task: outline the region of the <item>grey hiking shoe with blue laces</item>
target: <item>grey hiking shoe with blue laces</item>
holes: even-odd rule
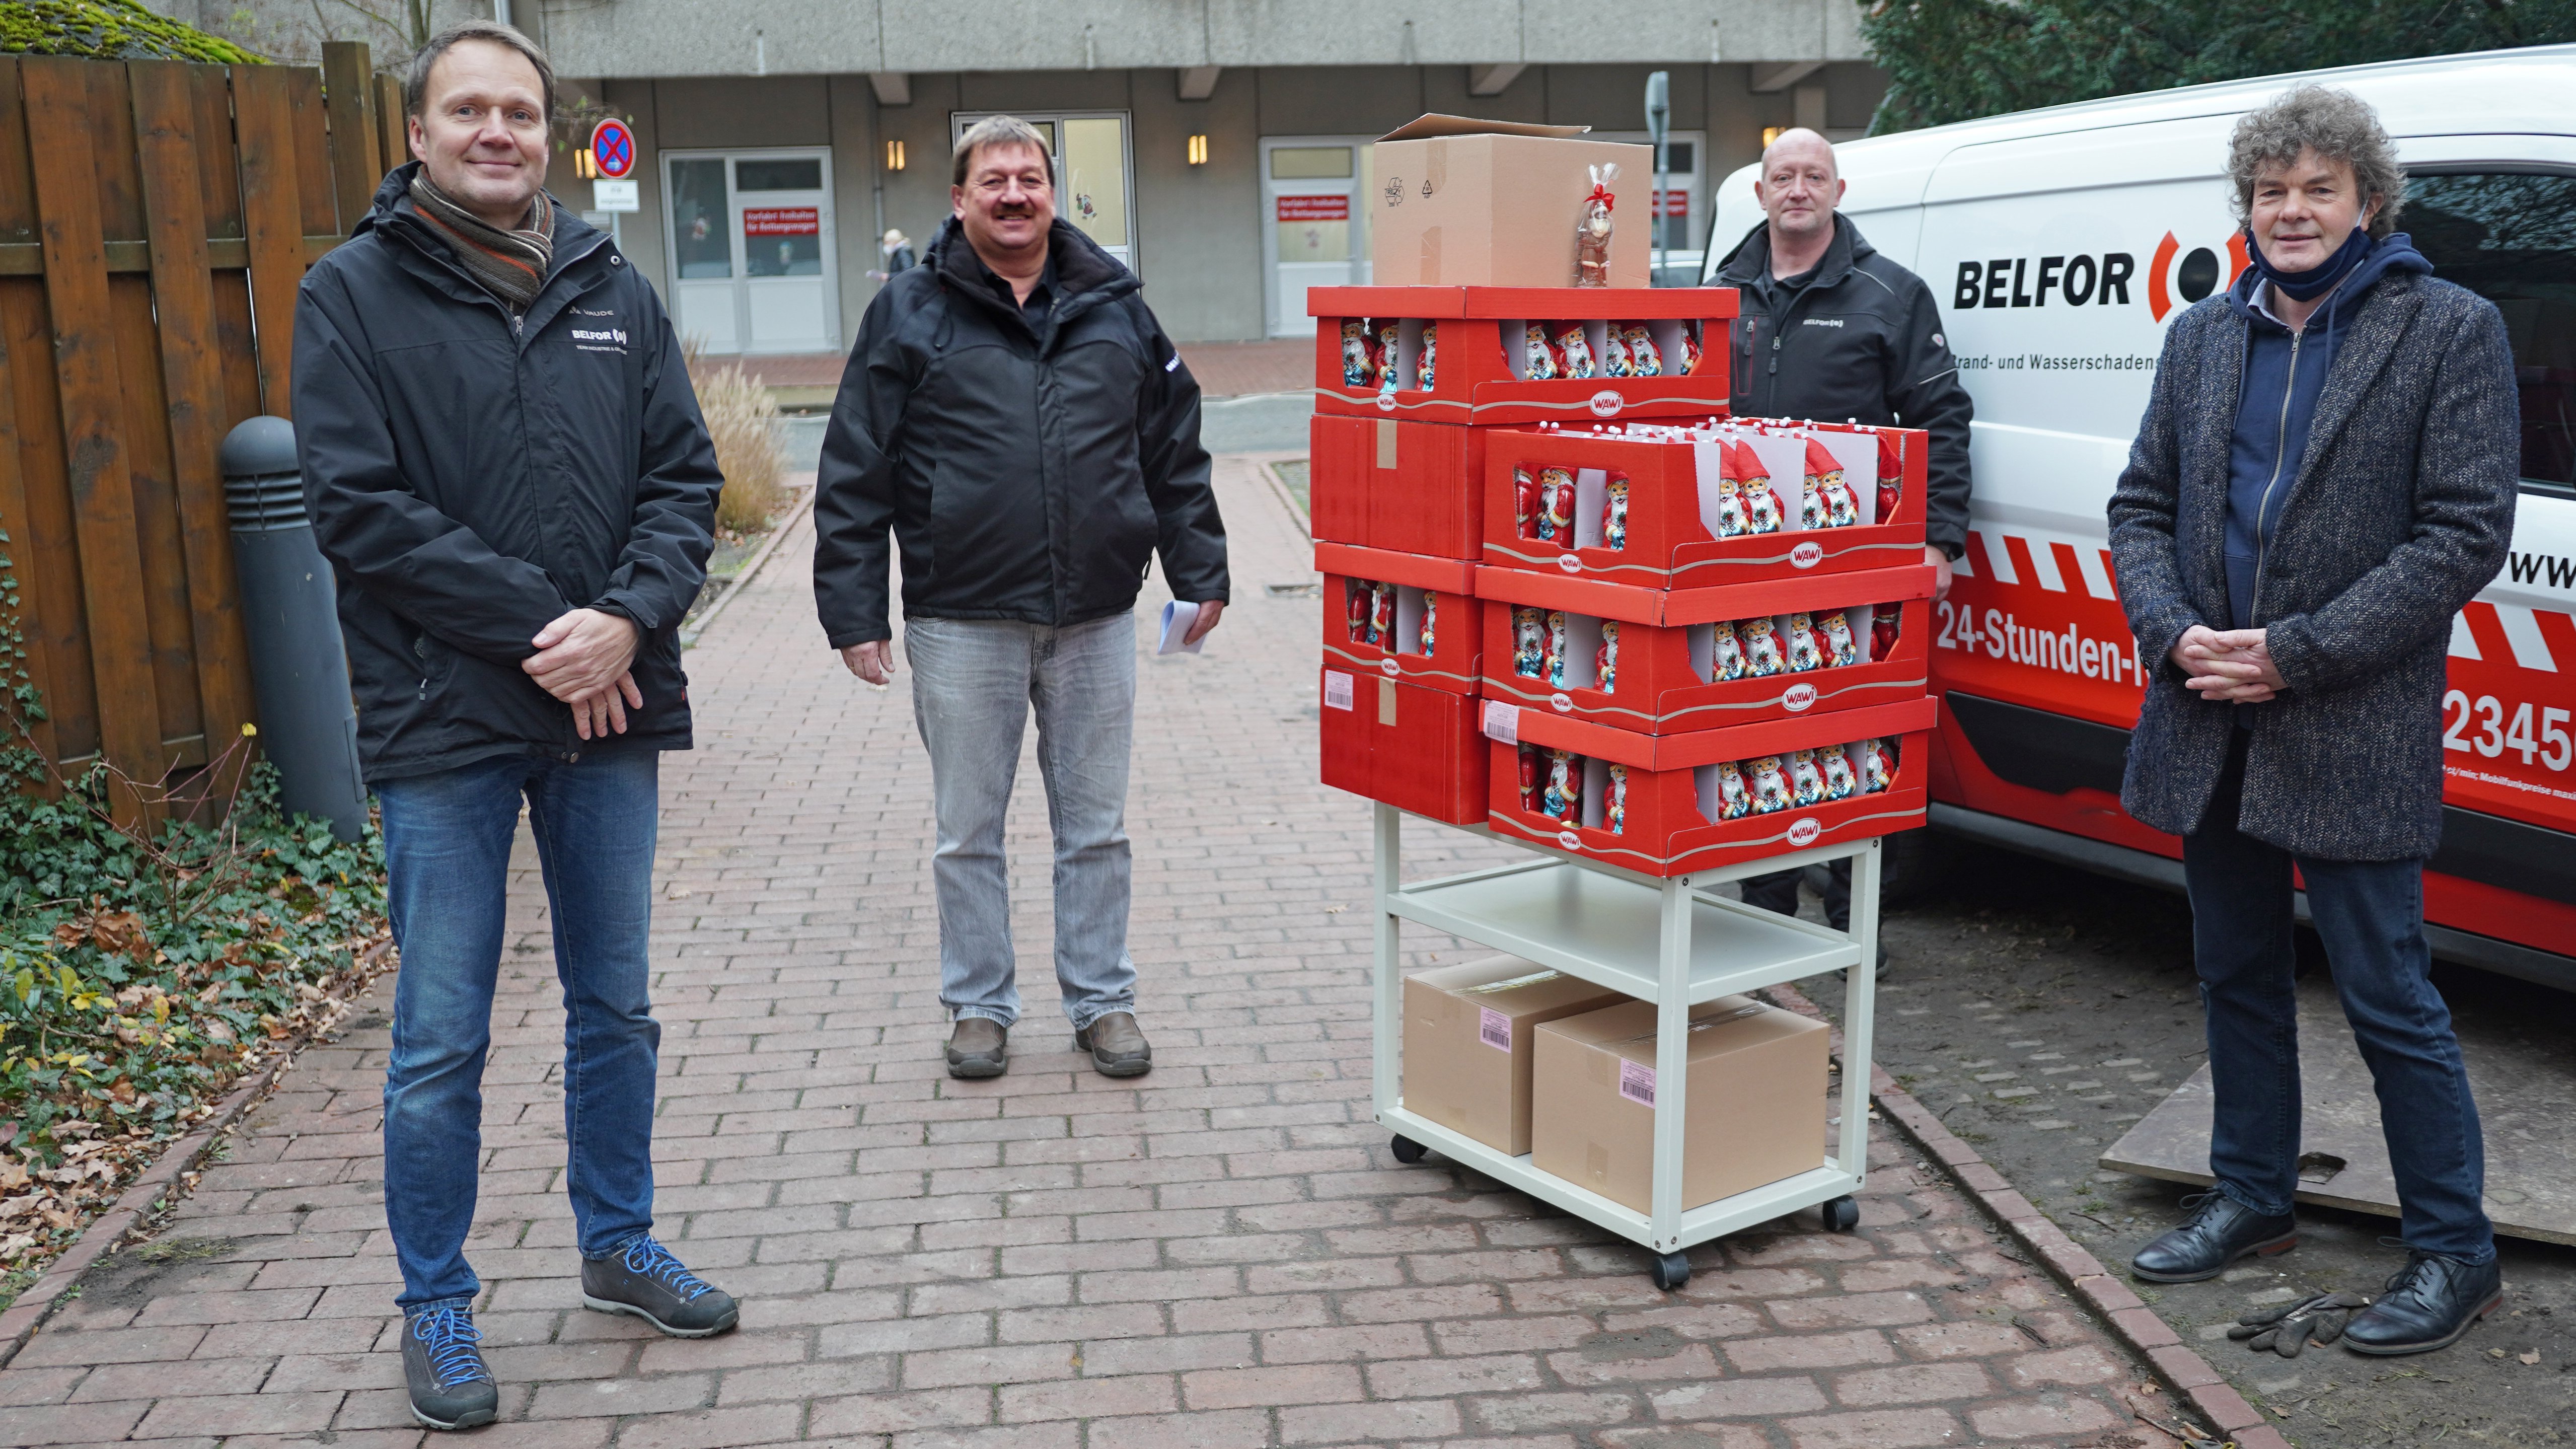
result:
[[[435,1430],[455,1430],[493,1423],[497,1416],[497,1383],[481,1356],[469,1307],[431,1306],[405,1316],[402,1349],[411,1410],[417,1422]]]
[[[684,1338],[709,1337],[735,1327],[739,1317],[735,1299],[696,1277],[649,1234],[640,1234],[619,1251],[604,1259],[584,1260],[582,1271],[583,1303],[593,1310],[639,1316],[667,1335]]]

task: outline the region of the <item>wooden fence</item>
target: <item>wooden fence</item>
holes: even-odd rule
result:
[[[172,806],[219,805],[236,783],[207,770],[256,718],[217,450],[232,425],[261,412],[288,416],[293,312],[303,270],[349,232],[400,148],[399,109],[361,44],[333,44],[321,69],[0,56],[0,525],[18,581],[28,666],[47,713],[33,728],[37,748],[67,775],[101,759],[137,788],[119,790],[119,814],[151,820]]]

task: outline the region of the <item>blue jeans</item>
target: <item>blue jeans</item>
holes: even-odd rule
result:
[[[1004,827],[1024,731],[1033,706],[1038,728],[1038,755],[1054,841],[1054,955],[1063,1008],[1078,1031],[1104,1014],[1134,1011],[1135,968],[1127,950],[1132,858],[1123,820],[1132,740],[1136,666],[1135,617],[1125,614],[1064,628],[994,620],[906,619],[903,651],[913,670],[915,721],[931,756],[937,840],[932,866],[941,932],[941,999],[953,1017],[981,1016],[1009,1027],[1021,1014],[1009,913]]]
[[[2294,957],[2293,862],[2304,878],[2312,916],[2361,1055],[2372,1073],[2400,1205],[2403,1238],[2410,1247],[2481,1264],[2494,1256],[2491,1224],[2483,1211],[2483,1136],[2446,1003],[2429,981],[2430,953],[2423,937],[2422,861],[2354,862],[2299,857],[2237,831],[2247,737],[2240,731],[2200,829],[2184,838],[2184,862],[2215,1101],[2209,1162],[2219,1190],[2255,1213],[2289,1213],[2297,1183],[2301,1120]]]
[[[589,754],[577,763],[517,755],[378,785],[389,870],[389,915],[400,958],[385,1096],[386,1213],[404,1281],[399,1307],[472,1301],[481,1286],[462,1253],[476,1204],[484,1066],[504,931],[508,862],[523,797],[551,905],[554,947],[567,1015],[563,1079],[569,1190],[582,1256],[603,1259],[652,1226],[651,1142],[659,1028],[649,1013],[647,940],[658,806],[658,753],[635,750]]]

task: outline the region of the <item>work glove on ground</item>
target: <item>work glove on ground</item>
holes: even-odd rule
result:
[[[2227,1335],[2230,1339],[2245,1342],[2256,1351],[2270,1350],[2285,1358],[2297,1358],[2310,1342],[2332,1345],[2342,1335],[2353,1313],[2370,1302],[2366,1296],[2350,1293],[2332,1293],[2242,1316]]]

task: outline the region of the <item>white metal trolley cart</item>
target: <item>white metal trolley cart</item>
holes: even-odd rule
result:
[[[1880,857],[1879,839],[1807,850],[1665,879],[1534,846],[1532,860],[1406,885],[1401,878],[1402,812],[1380,802],[1375,809],[1374,1109],[1376,1121],[1394,1132],[1392,1151],[1401,1162],[1418,1162],[1427,1149],[1631,1239],[1658,1255],[1650,1273],[1659,1288],[1677,1288],[1689,1279],[1688,1247],[1807,1206],[1821,1205],[1827,1227],[1847,1232],[1858,1223],[1854,1194],[1865,1182]],[[1650,1215],[1636,1211],[1406,1110],[1401,1101],[1401,924],[1408,919],[1656,1004],[1657,1010],[1656,1095]],[[1813,1169],[1685,1211],[1681,1207],[1688,1009],[1699,1002],[1838,971],[1847,973],[1837,1149]],[[1850,931],[1840,932],[1726,899],[1711,892],[1721,882],[1849,857],[1852,862]]]

